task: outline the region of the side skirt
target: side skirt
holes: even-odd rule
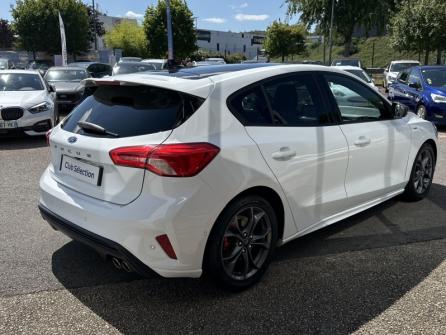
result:
[[[328,226],[349,217],[375,206],[392,198],[404,192],[404,188],[396,191],[392,192],[368,202],[341,212],[324,219],[293,235],[283,240],[280,246],[284,244],[299,237],[301,237],[310,233]]]

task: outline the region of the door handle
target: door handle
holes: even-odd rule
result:
[[[364,136],[360,136],[355,142],[354,140],[354,145],[361,147],[369,145],[371,143],[371,139]]]
[[[282,161],[290,159],[295,156],[296,156],[296,151],[292,150],[291,151],[289,147],[283,147],[279,149],[279,151],[272,153],[272,158],[276,160]]]

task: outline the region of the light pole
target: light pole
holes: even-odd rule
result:
[[[95,0],[92,0],[93,13],[94,27],[94,50],[97,51],[97,38],[96,15]]]
[[[332,0],[331,17],[330,23],[329,38],[329,64],[327,65],[331,65],[332,55],[332,36],[334,17],[334,10],[335,0]]]
[[[168,68],[171,69],[174,67],[174,52],[173,45],[172,24],[171,17],[170,4],[170,0],[166,0],[166,7],[167,25],[167,29],[168,49]]]

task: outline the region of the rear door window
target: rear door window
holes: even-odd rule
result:
[[[62,128],[67,131],[93,137],[108,137],[112,135],[100,134],[93,131],[79,128],[78,121],[88,122],[104,128],[107,132],[116,134],[120,137],[127,137],[145,135],[174,129],[187,120],[203,103],[205,99],[170,90],[147,86],[99,86],[93,95],[84,100],[64,121]]]
[[[305,74],[297,74],[292,76],[277,79],[264,84],[265,91],[270,102],[275,123],[280,126],[314,126],[325,125],[330,122],[329,115],[323,108],[319,94],[318,88],[311,75]]]

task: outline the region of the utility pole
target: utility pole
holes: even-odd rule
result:
[[[97,34],[96,19],[96,13],[95,0],[92,0],[93,13],[94,25],[94,50],[97,51]]]
[[[168,49],[168,67],[169,69],[173,69],[175,64],[174,55],[173,43],[172,24],[170,6],[170,0],[166,0],[166,5],[167,25],[167,29]]]
[[[327,65],[331,65],[332,57],[332,43],[333,45],[332,36],[333,27],[334,17],[334,10],[335,0],[332,0],[331,17],[329,35],[329,64]]]

